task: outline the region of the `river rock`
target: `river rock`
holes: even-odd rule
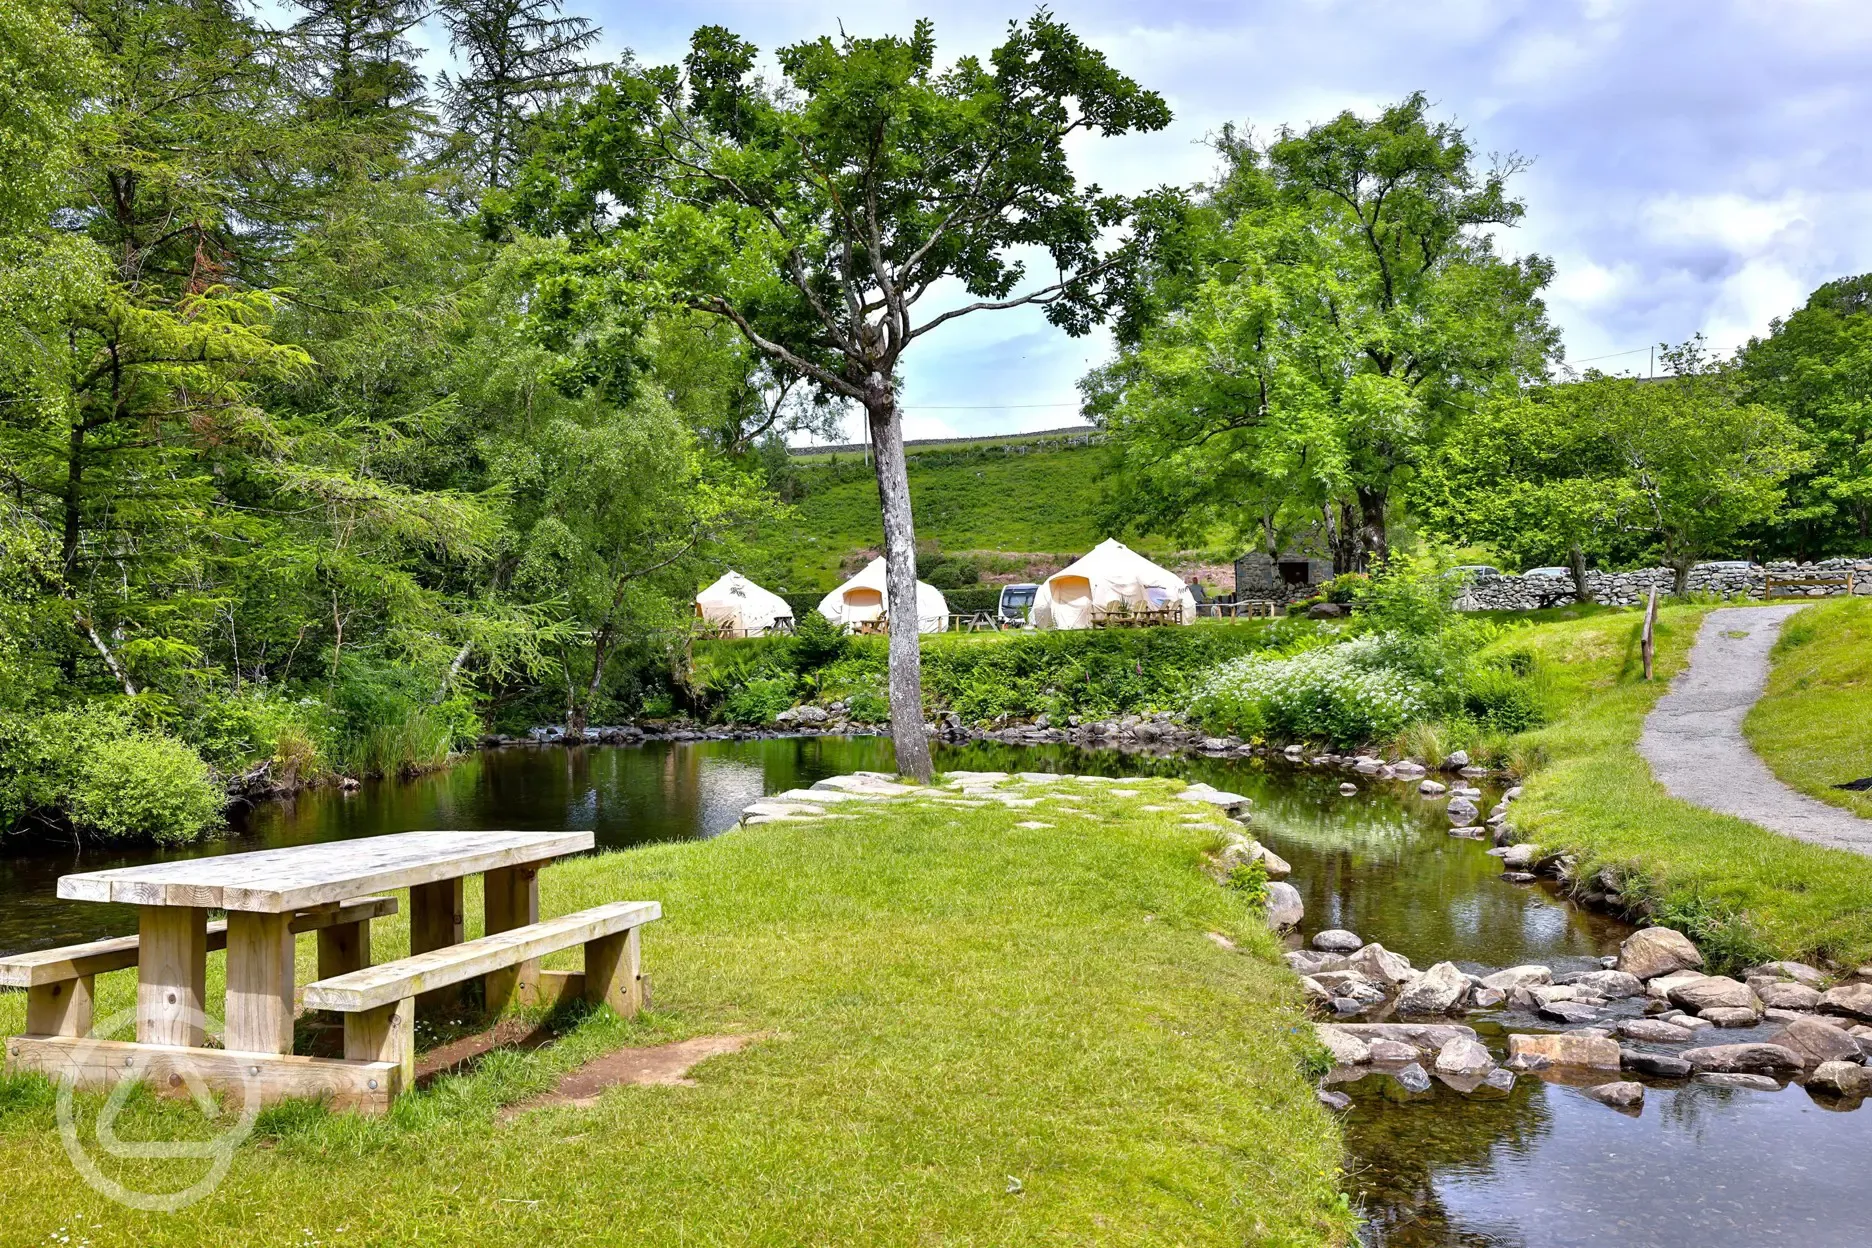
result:
[[[1746,1028],[1755,1026],[1761,1022],[1762,1014],[1745,1007],[1710,1007],[1703,1011],[1699,1018],[1721,1028]]]
[[[1686,1050],[1680,1055],[1699,1072],[1743,1073],[1793,1072],[1803,1068],[1801,1055],[1779,1044],[1756,1042],[1700,1047]]]
[[[1249,798],[1241,794],[1218,790],[1206,784],[1199,783],[1190,785],[1175,795],[1181,800],[1213,806],[1232,814],[1247,808],[1252,804]]]
[[[1515,989],[1552,983],[1552,971],[1544,965],[1528,964],[1508,968],[1483,977],[1481,981],[1482,987],[1508,993]]]
[[[1689,1042],[1693,1037],[1693,1031],[1673,1023],[1655,1019],[1627,1019],[1619,1022],[1616,1027],[1618,1034],[1630,1039],[1657,1044],[1681,1044]]]
[[[1700,968],[1704,965],[1703,958],[1690,940],[1681,933],[1669,928],[1653,927],[1636,931],[1621,944],[1617,969],[1628,972],[1641,980],[1648,980],[1675,971]]]
[[[1322,1088],[1316,1091],[1316,1097],[1323,1106],[1334,1111],[1342,1111],[1348,1109],[1352,1103],[1351,1097],[1344,1093]]]
[[[1779,1090],[1781,1085],[1773,1078],[1764,1075],[1733,1072],[1705,1072],[1697,1075],[1697,1082],[1713,1085],[1771,1092]]]
[[[1859,1062],[1862,1057],[1857,1041],[1848,1033],[1815,1019],[1799,1018],[1789,1024],[1780,1032],[1770,1037],[1769,1043],[1781,1045],[1800,1055],[1805,1066],[1814,1068],[1831,1061]]]
[[[1353,972],[1327,972],[1310,978],[1327,989],[1335,999],[1344,999],[1358,1002],[1361,1009],[1381,1004],[1388,996],[1382,987],[1365,979]]]
[[[1348,997],[1339,996],[1333,999],[1332,1008],[1335,1015],[1341,1017],[1353,1017],[1364,1013],[1371,1008],[1371,1003]]]
[[[1365,1065],[1372,1061],[1371,1047],[1367,1042],[1337,1026],[1318,1024],[1315,1028],[1316,1035],[1321,1043],[1332,1055],[1336,1065],[1351,1066]]]
[[[1311,950],[1294,950],[1282,955],[1290,968],[1303,975],[1346,969],[1347,960],[1344,956]]]
[[[1338,787],[1338,791],[1341,796],[1351,796],[1357,794],[1359,790],[1357,784],[1349,782],[1342,782]]]
[[[1550,1003],[1543,1003],[1537,1009],[1538,1016],[1571,1025],[1595,1021],[1599,1016],[1599,1011],[1591,1006],[1572,1001],[1557,1001]]]
[[[1266,920],[1268,927],[1275,930],[1297,926],[1304,918],[1304,903],[1299,891],[1291,884],[1279,880],[1267,884]]]
[[[1413,1045],[1425,1055],[1436,1053],[1453,1038],[1477,1039],[1475,1030],[1465,1025],[1446,1023],[1421,1023],[1386,1022],[1336,1024],[1338,1029],[1369,1043],[1381,1039],[1398,1041]]]
[[[1401,984],[1413,977],[1414,972],[1407,958],[1384,948],[1380,943],[1372,942],[1362,947],[1348,958],[1348,968],[1356,971],[1372,981],[1388,984]]]
[[[1540,859],[1540,846],[1528,843],[1507,846],[1500,856],[1504,869],[1527,870]]]
[[[1614,970],[1599,970],[1566,974],[1557,978],[1556,983],[1582,989],[1609,1000],[1618,1000],[1645,995],[1645,985],[1634,976],[1626,972]]]
[[[1290,864],[1258,841],[1249,841],[1248,860],[1260,862],[1269,878],[1276,881],[1285,879],[1292,873]]]
[[[1401,1041],[1381,1038],[1372,1040],[1369,1045],[1371,1061],[1375,1063],[1404,1063],[1417,1061],[1421,1055],[1417,1046]]]
[[[1792,981],[1822,991],[1826,984],[1826,976],[1818,969],[1806,964],[1790,961],[1774,961],[1746,971],[1746,978],[1769,977]]]
[[[1646,986],[1647,994],[1654,999],[1668,1002],[1670,991],[1677,987],[1689,984],[1708,977],[1701,972],[1693,971],[1681,971],[1651,979]]]
[[[1443,794],[1447,791],[1446,786],[1435,780],[1425,779],[1418,785],[1419,793],[1425,796],[1437,796]]]
[[[1838,1060],[1821,1063],[1808,1078],[1807,1087],[1811,1090],[1817,1090],[1839,1096],[1862,1097],[1872,1094],[1872,1071],[1856,1063]]]
[[[1513,1072],[1498,1066],[1488,1072],[1477,1086],[1469,1095],[1478,1099],[1497,1099],[1505,1096],[1512,1092],[1516,1078]]]
[[[1329,1008],[1336,995],[1315,978],[1303,976],[1300,981],[1308,1005],[1317,1005]],[[1235,948],[1231,941],[1227,947]]]
[[[1687,1061],[1677,1056],[1651,1053],[1629,1048],[1621,1048],[1621,1069],[1661,1078],[1686,1078],[1692,1073],[1692,1065]]]
[[[1435,1064],[1436,1073],[1451,1075],[1480,1075],[1493,1068],[1495,1063],[1488,1049],[1477,1040],[1464,1037],[1452,1037],[1439,1049]]]
[[[1451,962],[1443,962],[1433,966],[1419,976],[1403,985],[1397,1000],[1397,1008],[1400,1013],[1424,1015],[1444,1014],[1459,1006],[1468,997],[1471,987],[1468,977]]]
[[[1362,948],[1364,943],[1355,933],[1342,929],[1327,929],[1316,934],[1311,941],[1313,949],[1338,954],[1351,954]]]
[[[1758,976],[1749,979],[1749,985],[1756,993],[1765,1008],[1808,1012],[1813,1011],[1820,1001],[1822,994],[1818,989],[1790,980],[1773,980]]]
[[[1432,1080],[1420,1064],[1414,1062],[1388,1075],[1383,1093],[1389,1100],[1409,1100],[1420,1099],[1432,1092]]]
[[[1542,1057],[1554,1065],[1617,1070],[1620,1062],[1620,1050],[1616,1042],[1600,1033],[1565,1032],[1550,1034],[1515,1033],[1508,1037],[1509,1057],[1530,1056]]]
[[[1470,759],[1466,751],[1462,750],[1457,750],[1444,757],[1441,765],[1444,770],[1457,771],[1469,765]]]
[[[1673,1004],[1707,1017],[1712,1008],[1745,1009],[1759,1016],[1763,1003],[1747,985],[1727,977],[1710,976],[1668,989],[1667,998]]]
[[[1643,1104],[1644,1086],[1634,1081],[1617,1081],[1583,1089],[1585,1095],[1610,1107],[1621,1109],[1635,1109]]]
[[[1822,1013],[1849,1017],[1859,1021],[1872,1022],[1872,983],[1855,983],[1831,988],[1821,996],[1817,1008]]]
[[[1446,808],[1446,812],[1451,823],[1461,827],[1473,823],[1478,813],[1478,809],[1472,801],[1465,797],[1456,797],[1451,800]]]
[[[1489,1009],[1498,1007],[1503,1004],[1506,999],[1506,994],[1497,989],[1486,987],[1474,987],[1470,998],[1472,1007],[1478,1009]]]

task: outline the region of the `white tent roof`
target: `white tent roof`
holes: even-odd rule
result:
[[[1037,628],[1078,629],[1091,628],[1095,612],[1179,608],[1179,623],[1189,624],[1196,619],[1195,597],[1177,575],[1149,561],[1114,539],[1107,539],[1077,561],[1046,579],[1037,592],[1029,618]]]
[[[879,556],[871,561],[862,571],[826,595],[818,605],[818,611],[834,624],[846,625],[878,620],[885,615],[887,598],[885,558]],[[917,631],[927,633],[943,631],[949,606],[941,592],[925,582],[917,581]]]
[[[745,634],[761,632],[771,627],[776,618],[790,618],[793,613],[791,606],[783,599],[749,580],[736,571],[730,571],[697,594],[695,601],[697,614],[710,625]]]

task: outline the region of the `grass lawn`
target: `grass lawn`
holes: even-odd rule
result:
[[[1872,600],[1843,598],[1802,610],[1783,625],[1766,694],[1751,712],[1743,728],[1754,748],[1784,783],[1823,801],[1872,819],[1872,793],[1842,791],[1832,786],[1872,774]]]
[[[1027,1244],[1310,1244],[1346,1242],[1352,1221],[1337,1185],[1341,1138],[1306,1077],[1313,1054],[1298,991],[1257,915],[1198,869],[1220,833],[1139,808],[1175,785],[1145,780],[1129,800],[1091,783],[1053,786],[1083,800],[967,809],[906,800],[839,820],[742,828],[708,842],[654,846],[561,863],[542,875],[542,910],[550,915],[617,898],[659,898],[668,917],[645,931],[645,969],[654,979],[656,1010],[628,1025],[605,1011],[585,1018],[549,1049],[498,1053],[473,1073],[441,1080],[375,1121],[295,1103],[268,1111],[216,1194],[175,1214],[127,1212],[80,1183],[59,1142],[51,1085],[35,1076],[0,1081],[0,1173],[7,1175],[5,1242],[114,1245]],[[695,1069],[696,1087],[615,1087],[590,1108],[547,1108],[502,1119],[500,1108],[550,1086],[558,1074],[612,1047],[732,1032],[761,1034],[753,1046]],[[193,1109],[138,1096],[116,1128],[124,1138],[167,1136],[200,1119]],[[128,972],[101,979],[101,1018],[132,999]],[[0,1032],[21,1029],[22,996],[0,995]],[[395,923],[380,923],[378,957],[396,956],[407,940]],[[219,1002],[220,955],[213,956],[209,1000]],[[300,942],[300,976],[311,975],[309,938]]]
[[[1588,871],[1609,865],[1641,879],[1662,920],[1689,931],[1708,955],[1731,965],[1769,953],[1793,957],[1824,956],[1852,966],[1872,957],[1872,858],[1807,844],[1672,798],[1656,783],[1635,747],[1645,715],[1684,663],[1706,607],[1674,606],[1660,609],[1657,637],[1657,681],[1643,682],[1639,652],[1640,610],[1594,613],[1514,631],[1497,646],[1533,648],[1541,655],[1555,690],[1555,719],[1515,742],[1522,752],[1542,753],[1547,761],[1525,783],[1525,796],[1513,809],[1524,839],[1577,852]]]

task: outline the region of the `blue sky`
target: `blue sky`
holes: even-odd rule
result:
[[[1504,250],[1551,255],[1559,269],[1548,300],[1571,361],[1643,369],[1648,345],[1704,332],[1718,349],[1733,349],[1830,277],[1872,270],[1872,0],[1271,0],[1055,1],[1051,8],[1132,77],[1167,96],[1177,118],[1165,133],[1081,144],[1074,157],[1081,175],[1120,191],[1202,180],[1213,166],[1202,138],[1229,120],[1263,131],[1325,119],[1348,107],[1366,113],[1419,88],[1485,152],[1516,152],[1535,161],[1516,184],[1529,209],[1524,225],[1501,239]],[[1075,381],[1111,349],[1103,336],[1070,340],[1032,313],[1008,312],[961,318],[923,340],[905,363],[906,426],[910,437],[1014,431],[1077,423]],[[567,0],[566,7],[603,25],[606,49],[660,64],[680,57],[695,26],[723,24],[766,50],[823,33],[905,33],[918,15],[934,17],[940,56],[986,52],[1026,6],[958,0],[939,6],[830,0]]]

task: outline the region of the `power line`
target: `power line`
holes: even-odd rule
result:
[[[1081,403],[1075,402],[1024,404],[958,405],[900,405],[900,410],[941,411],[986,410],[1013,410],[1079,407]]]

